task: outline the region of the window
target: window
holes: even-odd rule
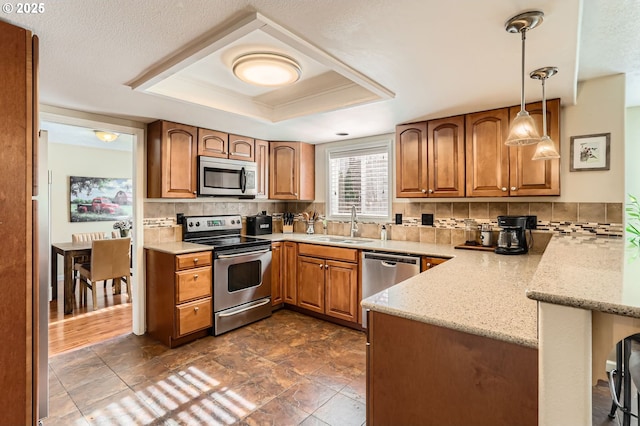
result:
[[[355,147],[328,149],[328,183],[327,210],[329,218],[342,219],[350,217],[351,208],[354,204],[359,218],[375,220],[389,220],[390,204],[390,164],[391,141],[380,141],[374,143],[362,144]]]

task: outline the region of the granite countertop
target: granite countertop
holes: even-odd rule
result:
[[[538,268],[527,288],[526,294],[529,298],[544,302],[609,313],[640,318],[640,253],[636,247],[627,247],[627,242],[623,238],[578,237],[555,235],[546,250]]]
[[[186,242],[178,241],[176,242],[171,242],[157,243],[145,244],[144,247],[146,249],[156,250],[157,251],[176,255],[202,251],[207,250],[211,250],[214,248],[211,246]]]

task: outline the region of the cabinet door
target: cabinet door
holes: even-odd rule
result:
[[[425,271],[434,267],[448,260],[449,259],[432,257],[423,256],[421,260],[421,271]]]
[[[358,318],[358,268],[357,264],[327,260],[325,266],[326,314],[341,319],[352,322],[357,322]]]
[[[297,143],[279,142],[271,142],[270,146],[269,161],[270,165],[269,194],[269,199],[274,199],[293,200],[298,199],[299,181],[299,152]]]
[[[228,158],[228,152],[229,134],[213,130],[198,128],[198,155],[221,158]]]
[[[285,303],[296,305],[297,303],[297,276],[296,272],[297,262],[297,244],[294,242],[285,241],[283,245],[283,269],[282,267],[283,298]]]
[[[465,150],[464,115],[437,120],[428,121],[428,159],[427,163],[428,177],[428,197],[463,197],[465,193]]]
[[[272,290],[271,293],[272,305],[278,305],[283,303],[283,293],[282,270],[283,261],[282,260],[282,242],[272,242],[271,281],[271,286]]]
[[[233,135],[229,135],[229,159],[241,160],[248,161],[255,161],[255,140],[252,138],[248,138],[243,136]]]
[[[466,195],[472,197],[497,197],[508,196],[509,172],[509,155],[508,147],[504,144],[508,131],[508,124],[509,112],[508,108],[498,109],[466,115],[465,131],[466,157]]]
[[[560,195],[560,180],[559,159],[547,160],[532,160],[537,144],[518,147],[510,147],[510,196],[519,196]],[[556,143],[556,147],[560,152],[560,132],[559,127],[560,99],[547,101],[547,121],[548,135]],[[526,109],[534,119],[541,135],[543,130],[542,121],[542,102],[527,104]],[[511,107],[510,112],[510,119],[514,118],[521,107]]]
[[[257,191],[256,198],[267,198],[269,194],[268,188],[269,178],[269,142],[262,140],[255,140],[255,159],[257,166]]]
[[[148,125],[147,155],[147,179],[148,197],[153,198],[196,198],[197,172],[197,131],[196,127],[163,121],[158,121]]]
[[[298,291],[298,306],[304,308],[320,313],[324,313],[324,291],[325,263],[323,259],[319,259],[301,256],[299,256],[297,263]]]
[[[396,126],[396,197],[422,197],[426,196],[428,186],[427,181],[428,177],[427,170],[427,126],[426,122],[423,122],[406,125]]]

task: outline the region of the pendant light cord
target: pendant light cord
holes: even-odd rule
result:
[[[545,83],[546,77],[542,77],[542,111],[543,131],[543,135],[541,136],[547,136],[547,125],[546,104]]]
[[[525,96],[524,92],[525,76],[525,48],[526,32],[527,30],[526,27],[521,30],[522,40],[522,47],[521,70],[521,111],[525,111]]]

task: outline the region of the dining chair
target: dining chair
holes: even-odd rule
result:
[[[116,239],[92,240],[92,253],[90,263],[77,264],[75,268],[79,273],[80,290],[81,300],[86,303],[86,295],[87,289],[92,289],[93,309],[97,309],[97,293],[95,283],[99,281],[105,281],[111,279],[118,279],[125,278],[126,286],[129,301],[132,301],[132,296],[130,274],[130,238],[120,238]]]
[[[107,235],[103,232],[88,232],[86,233],[76,233],[72,234],[72,242],[75,243],[80,242],[84,242],[101,239],[105,239]],[[77,277],[77,272],[75,269],[75,264],[82,263],[88,263],[90,260],[90,256],[78,256],[73,259],[74,275],[74,284]],[[74,287],[74,293],[75,291],[75,285]],[[106,281],[105,286],[106,288]]]

